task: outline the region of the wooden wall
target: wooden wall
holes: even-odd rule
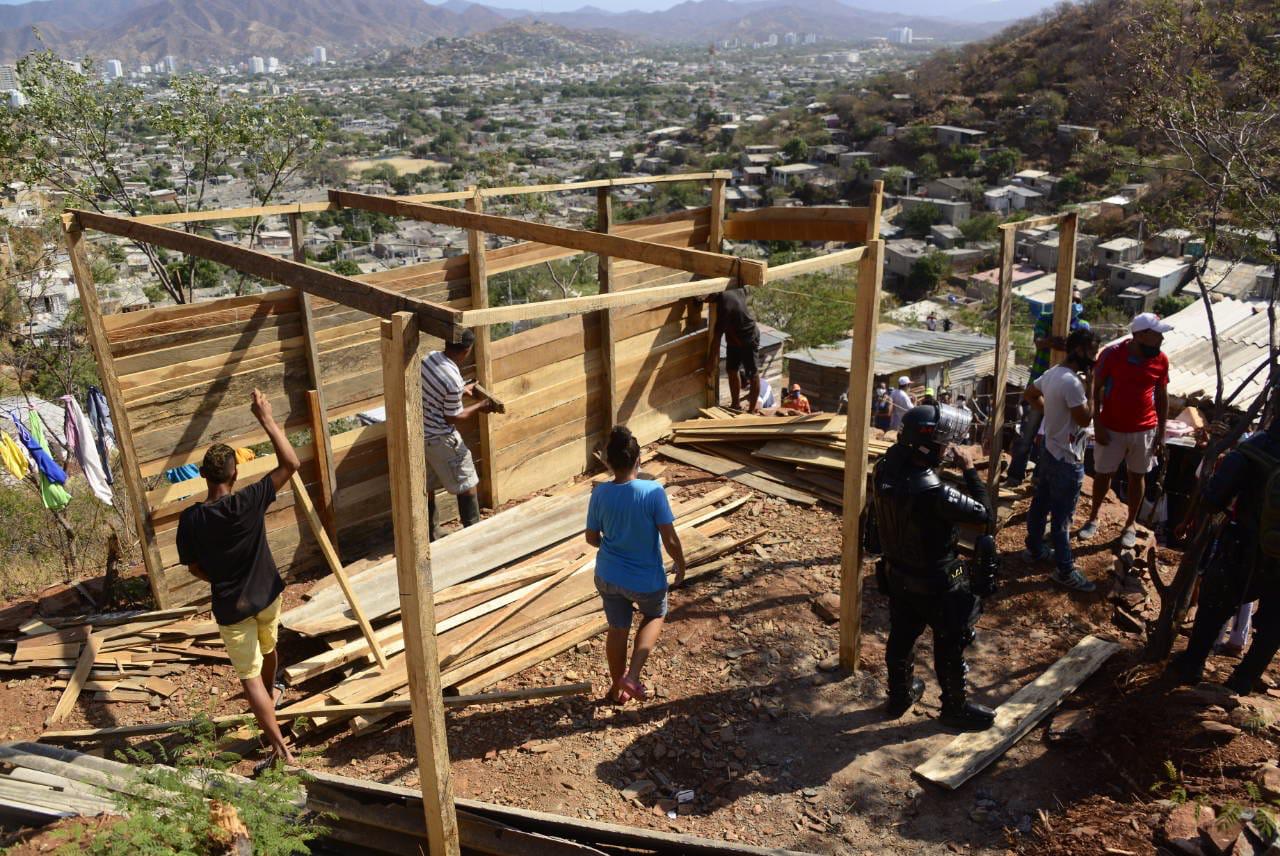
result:
[[[250,390],[260,388],[271,401],[277,420],[291,432],[312,426],[305,393],[313,386],[307,359],[308,336],[297,292],[285,290],[104,317],[112,365],[100,367],[117,375],[127,411],[112,416],[132,433],[147,494],[140,499],[156,535],[147,557],[154,590],[164,607],[206,598],[208,585],[194,579],[177,560],[176,527],[180,512],[205,494],[202,479],[169,485],[161,475],[169,467],[198,462],[212,442],[244,447],[267,439],[249,411]],[[602,444],[606,424],[599,313],[554,322],[495,341],[491,348],[495,393],[507,402],[507,413],[491,419],[498,503],[545,488],[590,469],[590,450]],[[661,436],[672,420],[692,416],[703,403],[705,322],[696,300],[614,311],[618,416],[646,442]],[[382,387],[378,319],[339,304],[314,299],[311,335],[318,358],[330,420],[382,405]],[[384,425],[350,430],[333,438],[336,478],[334,489],[339,545],[348,558],[391,531]],[[465,256],[360,277],[381,286],[464,309],[470,307],[469,258]],[[269,545],[285,576],[319,559],[318,549],[289,489],[282,491],[267,518]],[[704,208],[615,226],[613,233],[683,247],[706,247],[710,212]],[[532,242],[487,252],[489,274],[576,254],[572,251]],[[613,265],[613,290],[689,280],[688,273],[620,260]],[[303,479],[311,488],[321,479],[313,448],[300,449]],[[240,484],[262,477],[275,463],[270,456],[240,467]],[[474,454],[481,448],[474,428],[467,440]]]

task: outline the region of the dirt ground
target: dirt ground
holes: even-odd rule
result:
[[[654,697],[619,709],[585,697],[450,711],[448,733],[457,795],[577,816],[824,854],[1155,853],[1171,790],[1165,762],[1171,762],[1186,788],[1210,803],[1248,802],[1244,784],[1259,761],[1277,754],[1274,728],[1243,729],[1222,744],[1204,744],[1203,723],[1229,713],[1171,690],[1154,667],[1139,666],[1139,638],[1113,626],[1109,576],[1124,509],[1114,501],[1105,507],[1101,537],[1079,549],[1077,564],[1100,588],[1090,596],[1066,592],[1049,582],[1048,569],[1021,562],[1025,499],[997,539],[1003,559],[1003,588],[987,602],[969,658],[974,697],[993,706],[1033,679],[1089,632],[1116,639],[1126,646],[1062,706],[1094,727],[1074,742],[1051,741],[1042,723],[994,765],[952,793],[912,777],[911,769],[953,739],[937,721],[938,697],[927,633],[916,658],[928,687],[923,703],[901,720],[886,722],[882,713],[887,604],[870,579],[866,587],[861,670],[849,678],[834,670],[838,632],[812,609],[816,597],[839,590],[840,516],[825,506],[810,510],[760,496],[731,517],[733,536],[764,530],[759,541],[733,555],[726,570],[672,593],[672,614],[646,675]],[[307,766],[388,783],[417,786],[412,730],[403,719],[381,731],[358,737],[340,731],[303,740]],[[141,705],[80,705],[65,727],[150,721],[242,709],[238,683],[227,665],[193,666],[163,712]],[[0,695],[0,740],[34,738],[57,698],[46,677],[7,680]],[[599,697],[608,685],[601,637],[494,687],[500,689],[589,679]],[[663,474],[673,499],[704,492],[724,483],[700,471],[672,465]],[[318,650],[318,642],[292,638],[281,643],[286,663]],[[1230,662],[1216,657],[1211,677],[1224,678]],[[1177,561],[1176,551],[1160,550],[1165,567]],[[295,603],[305,585],[294,584],[285,597]]]

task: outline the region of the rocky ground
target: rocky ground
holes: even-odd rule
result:
[[[758,497],[733,516],[731,534],[766,533],[734,556],[725,571],[673,593],[673,612],[647,675],[653,699],[617,708],[587,697],[453,710],[447,727],[458,795],[597,819],[819,853],[937,853],[1114,854],[1251,852],[1248,825],[1267,826],[1267,801],[1280,797],[1280,769],[1263,763],[1275,757],[1280,702],[1267,695],[1246,705],[1209,687],[1176,691],[1139,658],[1140,636],[1116,610],[1111,573],[1123,509],[1107,505],[1101,538],[1080,550],[1078,565],[1100,588],[1092,595],[1068,594],[1020,559],[1024,499],[997,540],[1004,560],[1004,586],[988,603],[970,657],[974,696],[994,707],[1039,674],[1089,632],[1120,640],[1126,648],[998,762],[953,793],[913,778],[910,770],[953,739],[937,722],[938,701],[927,634],[917,658],[930,689],[916,710],[896,722],[882,716],[886,600],[867,583],[861,670],[851,677],[836,671],[837,629],[829,614],[840,571],[840,515],[826,508],[806,509]],[[343,731],[306,740],[306,765],[384,782],[417,785],[412,730],[405,720],[358,738]],[[242,706],[237,683],[227,666],[203,666],[190,670],[184,689],[162,713],[138,705],[90,706],[73,714],[67,726],[181,717],[200,709],[229,713]],[[33,738],[57,696],[41,678],[9,681],[0,695],[0,738]],[[607,688],[602,639],[594,639],[496,688],[591,680],[599,696]],[[721,483],[697,470],[670,465],[664,475],[674,498],[708,490]],[[1129,582],[1125,610],[1136,617],[1152,613],[1139,585]],[[315,644],[292,639],[281,646],[287,661],[311,652]],[[1231,661],[1215,658],[1212,678],[1224,678]],[[1170,569],[1179,555],[1162,548],[1161,564]]]

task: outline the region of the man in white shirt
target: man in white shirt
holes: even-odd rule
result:
[[[1092,330],[1085,328],[1071,332],[1066,341],[1066,355],[1062,361],[1045,372],[1025,390],[1024,397],[1032,407],[1043,412],[1044,449],[1037,469],[1036,492],[1028,512],[1024,561],[1055,561],[1056,569],[1051,578],[1058,584],[1078,592],[1091,592],[1097,587],[1074,567],[1070,546],[1070,530],[1083,482],[1085,448],[1093,412],[1091,373],[1097,355],[1098,339]],[[1053,550],[1044,546],[1045,523],[1050,523]]]
[[[912,398],[906,390],[910,383],[910,379],[906,376],[901,376],[898,380],[898,387],[890,395],[891,405],[890,430],[898,430],[901,426],[903,416],[915,406]]]

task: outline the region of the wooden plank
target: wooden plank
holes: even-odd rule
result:
[[[73,708],[97,656],[103,640],[99,635],[91,635],[84,645],[68,683],[54,709],[46,721],[46,725],[57,722],[64,718]]]
[[[707,249],[711,252],[719,253],[723,251],[724,226],[726,207],[726,180],[722,178],[713,178],[710,187],[710,229],[707,241]]]
[[[345,570],[333,546],[329,541],[306,488],[296,471],[291,476],[291,483],[296,501],[302,508],[311,527],[312,533],[318,543],[326,561],[339,585],[372,652],[382,668],[387,668],[387,661],[370,623],[353,591]]]
[[[863,558],[861,515],[865,504],[868,467],[868,446],[874,378],[874,359],[882,284],[884,241],[877,240],[870,243],[860,265],[858,290],[855,305],[848,391],[846,426],[842,532],[839,653],[842,667],[848,671],[855,671],[859,664],[861,632],[863,576]]]
[[[79,226],[111,234],[224,264],[244,273],[336,301],[384,319],[400,311],[407,311],[419,318],[422,329],[436,336],[452,338],[455,332],[455,313],[448,309],[345,276],[276,257],[264,252],[239,247],[189,233],[118,217],[78,209],[70,212]]]
[[[1012,279],[1016,245],[1016,229],[1002,227],[997,302],[996,339],[994,358],[994,382],[987,437],[989,458],[991,462],[988,472],[987,484],[989,494],[994,496],[1002,468],[1001,464],[1005,413],[1005,391],[1008,376],[1009,332],[1012,310]]]
[[[329,432],[323,395],[320,389],[307,390],[307,401],[313,436],[313,447],[316,460],[320,490],[320,511],[324,524],[324,531],[335,552],[338,550],[336,513],[335,506],[336,469],[334,462],[332,438]]]
[[[472,327],[570,314],[581,314],[609,308],[650,304],[665,303],[722,292],[731,287],[732,278],[723,277],[677,284],[578,297],[461,312],[459,323],[463,326]]]
[[[451,778],[436,638],[427,508],[425,449],[421,427],[422,409],[419,373],[419,331],[414,314],[399,313],[381,325],[394,535],[397,577],[404,628],[413,724],[427,832],[431,852],[440,856],[459,856],[460,849]]]
[[[1001,224],[999,228],[1010,234],[1018,231],[1055,225],[1060,223],[1069,214],[1049,214],[1029,218],[1008,223]]]
[[[949,789],[955,789],[991,764],[1024,736],[1068,695],[1073,692],[1113,654],[1120,649],[1121,645],[1089,634],[1035,680],[1022,688],[996,709],[995,723],[987,730],[959,735],[946,747],[915,768],[914,772],[919,776]]]
[[[658,447],[658,453],[672,459],[739,482],[758,491],[804,505],[813,505],[817,500],[812,495],[786,486],[763,477],[755,473],[747,466],[728,461],[723,458],[686,448],[663,444]]]
[[[551,192],[567,192],[607,187],[676,182],[705,181],[718,177],[727,177],[731,174],[727,171],[708,172],[602,179],[579,182],[520,186],[516,187],[484,188],[479,191],[484,197],[498,197]]]
[[[599,323],[601,332],[600,353],[604,386],[603,409],[606,426],[617,425],[618,411],[616,365],[617,357],[614,319],[612,309],[607,308],[599,312]],[[597,190],[597,231],[607,234],[612,230],[612,196],[609,188],[605,187]],[[601,295],[613,291],[612,280],[613,259],[607,255],[601,253],[598,257],[598,290]]]
[[[869,249],[864,246],[818,256],[773,267],[767,271],[766,283],[784,280],[811,273],[826,271],[843,266],[858,263]]]
[[[144,564],[156,603],[162,608],[172,606],[162,582],[162,565],[155,542],[155,535],[145,503],[145,490],[139,475],[139,460],[135,449],[131,425],[116,375],[110,348],[102,321],[102,315],[96,287],[83,246],[84,235],[82,230],[75,228],[66,231],[65,238],[85,322],[86,331],[99,371],[103,391],[108,403],[117,444],[121,457],[121,470],[137,535],[142,544]]]
[[[1076,263],[1076,249],[1078,226],[1078,212],[1070,212],[1062,218],[1059,228],[1058,254],[1055,285],[1055,295],[1052,334],[1055,338],[1065,339],[1069,332]],[[1065,358],[1065,350],[1052,349],[1051,360],[1055,364]]]
[[[724,236],[730,239],[744,241],[799,241],[803,242],[832,241],[847,243],[859,243],[867,240],[868,229],[866,224],[816,220],[788,222],[784,221],[749,221],[730,219],[724,223]]]
[[[763,284],[767,266],[762,262],[740,259],[709,252],[675,247],[623,237],[548,225],[513,218],[482,214],[436,205],[406,202],[398,199],[334,190],[329,190],[329,199],[339,206],[374,211],[391,216],[416,219],[550,244],[683,270],[709,277],[738,276],[745,285]]]
[[[478,422],[479,432],[480,502],[491,508],[499,504],[494,453],[494,427],[491,413],[481,410]],[[485,233],[472,229],[467,231],[470,287],[470,309],[483,309],[489,307],[489,291],[487,267],[487,253]],[[477,384],[490,389],[494,384],[489,327],[475,328],[474,360]],[[467,202],[468,210],[481,214],[483,207],[483,198],[478,191]]]

